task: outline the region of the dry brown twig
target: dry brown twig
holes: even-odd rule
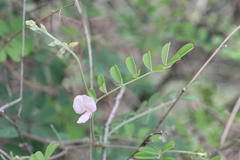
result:
[[[212,60],[217,54],[224,46],[229,39],[238,31],[240,30],[240,26],[239,26],[235,28],[223,41],[213,53],[205,62],[194,75],[191,79],[180,91],[180,92],[176,98],[176,99],[173,103],[165,113],[161,119],[159,121],[156,127],[152,130],[151,134],[154,133],[156,133],[160,128],[163,122],[169,114],[179,101],[183,95],[189,87],[199,76],[202,72]],[[144,142],[148,141],[149,137],[148,135],[143,141],[139,147],[139,148],[144,146],[147,144]],[[134,154],[137,152],[136,150],[129,158],[129,159],[133,159]]]
[[[233,121],[236,116],[236,115],[240,108],[240,97],[239,97],[235,105],[234,106],[230,116],[224,130],[222,135],[221,138],[220,142],[221,148],[224,144],[230,129],[232,125]]]
[[[240,142],[240,137],[237,137],[233,139],[230,143],[226,144],[225,144],[215,151],[211,153],[211,158],[212,158],[216,156],[221,152],[223,152],[223,151],[228,149],[234,146],[239,144]]]

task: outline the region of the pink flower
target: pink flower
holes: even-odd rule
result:
[[[92,113],[96,111],[96,104],[93,98],[86,95],[79,95],[75,97],[73,103],[73,107],[74,111],[78,114],[82,114],[78,120],[77,122],[78,124],[83,123],[84,123],[89,120],[90,116],[91,118]]]

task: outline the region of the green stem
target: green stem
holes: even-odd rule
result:
[[[91,151],[90,156],[91,156],[90,159],[93,159],[92,155],[93,155],[92,151],[93,153],[93,149],[94,147],[96,142],[95,141],[94,126],[94,116],[93,114],[90,120],[90,137],[89,135],[90,139],[90,144],[91,142],[90,147],[90,153]]]
[[[207,157],[207,153],[199,152],[186,151],[178,150],[170,150],[166,152],[170,153],[185,154],[196,156],[203,157]]]
[[[145,76],[152,74],[150,73],[155,73],[152,71],[149,72],[144,74],[134,79],[122,84],[119,86],[108,92],[100,97],[96,100],[96,104],[98,102],[107,96],[120,89],[125,86],[130,84],[142,78],[147,77]]]
[[[86,92],[88,91],[88,87],[84,77],[84,75],[80,59],[78,57],[71,49],[62,42],[56,38],[46,31],[44,31],[40,30],[48,36],[55,41],[59,42],[59,44],[71,54],[72,54],[73,58],[74,57],[78,64],[82,80],[84,84],[86,91]]]

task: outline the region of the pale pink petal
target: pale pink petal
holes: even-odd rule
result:
[[[75,97],[73,103],[73,107],[74,111],[78,114],[80,114],[86,111],[84,105],[84,99],[83,101],[84,97],[79,95]]]
[[[95,112],[96,110],[96,103],[93,98],[85,95],[83,95],[84,107],[85,107],[87,111],[91,112]]]
[[[82,115],[81,115],[77,122],[78,124],[83,123],[84,123],[89,120],[89,119],[91,116],[91,112],[86,112]]]

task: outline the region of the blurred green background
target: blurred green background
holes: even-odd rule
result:
[[[165,102],[174,97],[177,93],[230,32],[240,23],[240,0],[183,0],[179,1],[169,0],[82,0],[88,17],[93,49],[94,69],[94,75],[103,74],[110,89],[115,86],[109,75],[109,69],[113,64],[118,64],[125,79],[130,78],[123,59],[130,55],[134,56],[140,69],[144,67],[141,58],[145,52],[150,51],[153,55],[155,63],[159,63],[161,48],[166,42],[171,42],[171,55],[184,44],[190,42],[194,44],[195,49],[182,60],[174,65],[171,69],[159,74],[154,74],[129,86],[122,101],[112,127],[116,126],[123,120],[136,114],[141,111],[160,103]],[[88,137],[88,123],[80,126],[75,123],[78,117],[72,109],[72,103],[74,96],[85,93],[75,61],[71,57],[57,58],[58,49],[48,47],[49,39],[28,29],[26,29],[26,43],[24,63],[24,89],[23,108],[21,118],[17,116],[19,104],[6,110],[5,114],[15,121],[23,132],[46,139],[63,140],[74,140]],[[166,139],[175,141],[177,149],[196,151],[203,151],[211,153],[220,148],[220,137],[235,103],[240,94],[240,34],[238,33],[231,39],[200,77],[191,87],[164,123],[162,130],[167,132]],[[0,106],[17,98],[19,93],[19,75],[21,51],[21,45],[22,1],[16,0],[0,0]],[[27,19],[37,20],[46,17],[40,22],[46,26],[49,32],[65,42],[78,41],[79,45],[73,49],[81,59],[86,75],[89,73],[87,47],[82,20],[73,4],[74,0],[27,0]],[[118,130],[110,139],[110,143],[117,144],[131,144],[137,146],[156,124],[159,118],[165,111],[165,108],[131,123]],[[46,144],[35,140],[26,136],[20,137],[15,129],[4,117],[0,117],[0,148],[19,156],[28,154],[20,144],[26,141],[32,152],[45,150]],[[106,98],[98,104],[98,110],[95,115],[95,129],[97,140],[102,141],[103,127],[114,101],[115,93]],[[80,145],[69,151],[62,159],[86,159],[86,154],[88,147]],[[238,143],[224,150],[221,156],[229,160],[240,160],[240,146],[238,138]],[[122,160],[127,158],[133,151],[125,149],[113,149],[108,149],[108,159]],[[238,112],[227,139],[229,143],[236,140],[240,133],[240,116]],[[171,154],[177,159],[184,160],[194,158]],[[95,158],[99,160],[100,148],[96,148],[94,154]],[[62,9],[49,16],[54,10]],[[69,7],[61,9],[64,5]]]

